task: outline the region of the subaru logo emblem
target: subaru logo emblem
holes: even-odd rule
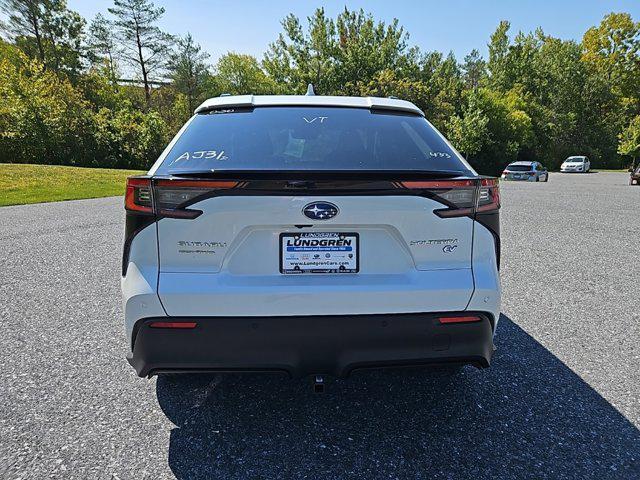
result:
[[[303,214],[308,218],[314,220],[326,220],[330,219],[334,217],[338,214],[339,210],[337,206],[331,203],[327,202],[313,202],[306,205],[303,209]]]

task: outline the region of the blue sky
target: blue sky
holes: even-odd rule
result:
[[[209,0],[156,0],[154,4],[165,6],[166,12],[160,26],[171,34],[185,34],[190,31],[194,37],[211,55],[212,64],[221,55],[229,51],[252,54],[260,58],[270,42],[281,32],[280,20],[290,12],[304,20],[316,7],[323,6],[328,14],[334,17],[346,6],[351,9],[361,8],[372,13],[375,18],[386,21],[397,18],[410,34],[410,42],[424,50],[453,51],[459,60],[475,47],[486,57],[488,39],[500,20],[510,20],[513,32],[533,30],[540,25],[548,34],[565,39],[580,39],[586,29],[598,23],[607,12],[630,12],[636,21],[640,21],[640,0],[433,0],[417,1],[389,0],[309,2],[305,1]],[[68,0],[68,5],[88,19],[112,5],[112,0]]]

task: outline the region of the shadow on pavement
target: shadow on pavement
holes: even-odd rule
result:
[[[498,347],[492,368],[480,372],[468,366],[454,376],[443,371],[401,370],[360,372],[345,380],[332,381],[323,395],[312,394],[310,381],[292,381],[284,377],[257,375],[196,375],[175,379],[160,377],[157,382],[157,399],[166,416],[176,425],[170,434],[169,465],[178,479],[321,478],[400,478],[530,478],[623,479],[640,478],[640,431],[570,369],[514,323],[503,315],[496,340]]]

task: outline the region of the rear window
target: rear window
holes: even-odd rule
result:
[[[156,173],[162,175],[208,170],[414,170],[436,171],[450,170],[468,174],[469,170],[448,145],[423,117],[417,115],[374,111],[367,109],[327,107],[261,107],[253,109],[228,109],[197,115],[176,142]]]
[[[508,171],[530,171],[534,168],[530,165],[509,165],[507,168]]]

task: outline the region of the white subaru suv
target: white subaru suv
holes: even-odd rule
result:
[[[411,102],[388,98],[312,96],[245,96],[223,96],[205,101],[167,147],[147,175],[128,178],[125,201],[126,229],[122,267],[122,287],[129,361],[140,377],[169,373],[212,371],[281,371],[298,378],[307,374],[344,376],[359,368],[452,363],[489,367],[494,348],[493,338],[500,311],[499,255],[499,191],[496,179],[479,176]]]

